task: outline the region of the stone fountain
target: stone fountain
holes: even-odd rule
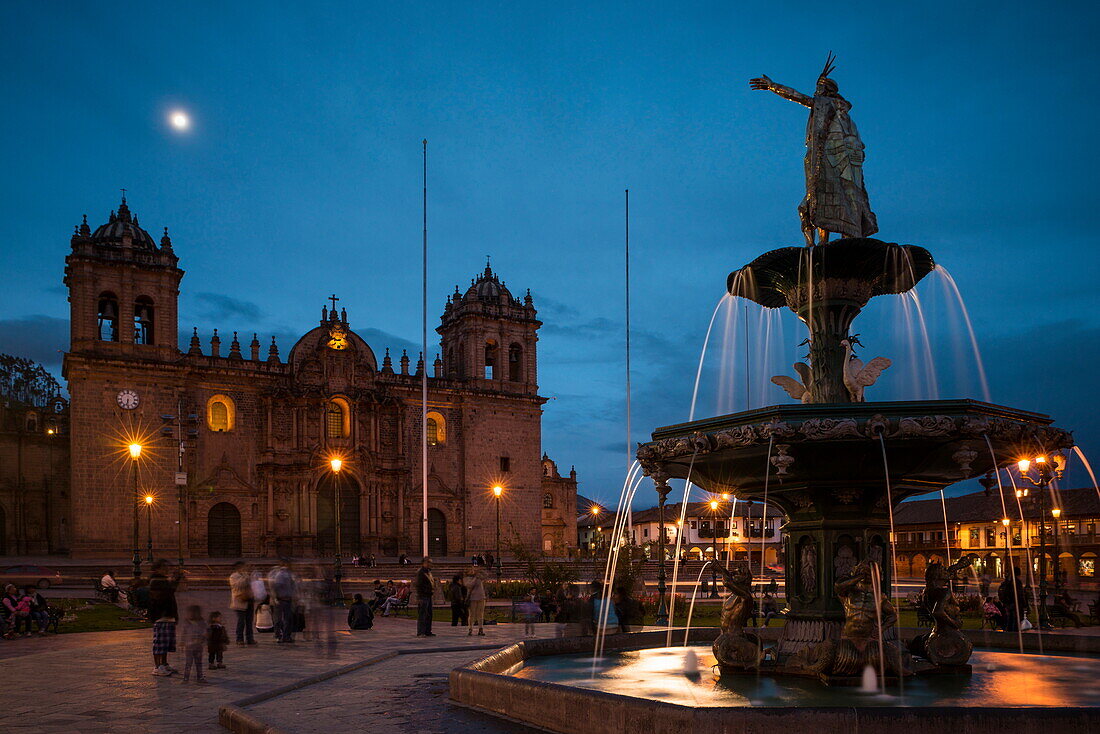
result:
[[[655,481],[662,505],[672,478],[685,479],[709,492],[771,503],[786,514],[784,555],[789,618],[770,665],[779,672],[815,674],[830,682],[856,682],[865,665],[884,666],[893,675],[908,675],[925,665],[966,663],[957,649],[915,665],[897,633],[889,592],[893,573],[890,546],[892,509],[908,497],[937,490],[1010,463],[1027,449],[1053,452],[1073,446],[1071,434],[1052,426],[1048,416],[970,400],[867,403],[863,393],[891,363],[881,356],[865,364],[856,357],[852,322],[873,297],[907,292],[936,267],[931,254],[922,247],[890,243],[870,237],[878,228],[862,184],[863,147],[826,65],[812,98],[761,77],[751,84],[811,108],[807,142],[807,195],[799,209],[808,244],[769,251],[728,276],[727,292],[769,308],[790,308],[808,328],[808,362],[794,365],[800,379],[781,376],[772,379],[799,402],[659,428],[636,453],[643,469]],[[724,670],[756,670],[761,664],[758,652],[745,645],[725,642],[714,651]],[[941,614],[931,645],[918,643],[914,650],[947,649],[948,617]],[[941,598],[939,609],[950,609],[951,603]],[[829,233],[845,235],[830,243]],[[735,629],[722,632],[740,639]]]
[[[657,734],[714,733],[812,728],[817,731],[1000,732],[1041,725],[1068,734],[1097,731],[1096,663],[1062,659],[1015,661],[1012,654],[981,651],[971,672],[972,640],[963,633],[950,581],[973,560],[928,565],[924,601],[934,626],[910,640],[902,640],[892,599],[891,517],[898,502],[996,469],[1038,449],[1050,455],[1074,445],[1070,434],[1051,425],[1047,416],[971,400],[865,402],[864,392],[891,363],[883,357],[861,362],[851,324],[872,297],[908,292],[936,267],[927,249],[874,239],[878,227],[862,182],[863,145],[830,73],[830,59],[810,97],[761,77],[750,84],[808,107],[806,195],[798,209],[807,246],[771,250],[730,275],[726,290],[768,308],[789,308],[808,326],[808,358],[793,367],[797,375],[772,378],[798,402],[659,428],[636,456],[658,491],[663,545],[664,506],[675,477],[707,490],[771,504],[785,512],[784,555],[789,615],[782,629],[746,629],[754,603],[751,569],[743,564],[720,570],[728,593],[723,602],[720,629],[696,627],[677,634],[675,649],[665,629],[608,636],[603,658],[593,658],[592,637],[523,640],[450,672],[451,697],[464,705],[568,734],[606,734],[643,729]],[[850,686],[866,678],[902,680],[910,676],[942,672],[972,674],[917,678],[896,689],[906,697],[868,697],[862,689],[826,687],[817,682]],[[1050,703],[1019,703],[1019,686],[1048,690],[1066,682]],[[667,555],[661,547],[657,587],[664,606]],[[984,643],[1002,647],[1017,644],[1016,636],[988,633]],[[713,657],[720,678],[699,674],[699,657]]]

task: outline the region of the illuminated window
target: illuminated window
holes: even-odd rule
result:
[[[1083,577],[1094,578],[1096,569],[1096,558],[1090,555],[1086,555],[1078,561],[1078,576]]]
[[[207,426],[211,431],[220,432],[227,432],[233,429],[235,421],[235,405],[231,398],[220,394],[210,397],[207,403]]]
[[[434,411],[427,414],[427,441],[429,445],[434,446],[446,444],[446,422],[444,418],[440,413]]]
[[[553,498],[552,494],[548,492],[544,494],[543,501],[543,507],[547,509],[553,509]]]
[[[350,407],[343,398],[333,398],[326,407],[325,418],[326,437],[332,439],[344,438],[350,435]]]
[[[498,355],[498,351],[497,342],[490,340],[485,344],[484,356],[484,379],[496,379],[497,375],[496,371]]]

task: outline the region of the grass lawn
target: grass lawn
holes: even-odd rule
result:
[[[126,619],[132,616],[128,611],[112,604],[104,603],[91,604],[88,599],[56,598],[49,600],[50,605],[63,608],[66,618],[76,615],[74,620],[63,619],[58,628],[59,633],[66,633],[123,630],[149,628],[150,624],[142,620]]]

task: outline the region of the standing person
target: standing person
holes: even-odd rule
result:
[[[979,579],[979,593],[983,598],[989,596],[989,591],[991,583],[991,578],[987,571],[983,571]]]
[[[202,655],[208,636],[207,625],[203,619],[201,607],[197,605],[190,605],[187,609],[186,616],[182,623],[181,634],[181,641],[184,648],[185,662],[183,681],[188,683],[193,666],[196,673],[196,682],[205,683],[202,664]]]
[[[182,576],[177,569],[169,577],[165,574],[169,565],[165,559],[158,559],[152,564],[149,582],[149,594],[148,619],[153,622],[153,652],[154,667],[153,676],[169,676],[179,671],[168,665],[168,654],[176,651],[176,625],[179,618],[175,593]],[[199,655],[202,648],[200,644]]]
[[[1023,585],[1018,576],[1015,566],[1009,564],[1004,578],[998,589],[997,595],[1002,607],[1005,611],[1005,631],[1016,631],[1019,627],[1028,610],[1027,596]]]
[[[374,569],[377,565],[376,556],[373,552],[369,556],[369,567]]]
[[[223,655],[229,641],[228,634],[221,620],[221,612],[214,611],[210,613],[207,635],[208,663],[208,669],[226,669],[223,660]]]
[[[468,590],[463,583],[463,577],[461,573],[456,573],[453,577],[450,584],[449,591],[451,604],[452,616],[451,626],[467,626],[469,609],[468,606]]]
[[[630,595],[625,589],[619,589],[613,595],[613,600],[619,621],[619,631],[625,633],[631,632],[633,627],[644,625],[644,613],[641,603]]]
[[[490,569],[494,568],[495,558],[491,552],[487,552],[484,557],[486,567]]]
[[[235,640],[237,645],[255,644],[253,628],[254,604],[251,579],[247,565],[243,562],[239,561],[233,565],[233,572],[229,578],[229,583],[231,595],[230,602],[230,608],[235,612],[236,618]]]
[[[519,610],[522,613],[524,621],[524,637],[535,637],[535,625],[541,617],[541,609],[536,588],[530,588],[528,594],[524,597]]]
[[[619,626],[619,620],[613,603],[606,597],[603,583],[599,580],[591,582],[592,596],[592,618],[594,626],[598,631],[601,627],[606,631],[617,631]]]
[[[463,579],[463,585],[466,590],[466,595],[468,607],[467,613],[468,627],[468,636],[472,636],[475,623],[477,624],[479,636],[484,636],[484,622],[486,599],[486,594],[483,576],[479,566],[473,564]]]
[[[574,637],[583,635],[586,625],[586,620],[591,619],[591,613],[585,601],[580,598],[578,587],[574,584],[567,584],[563,590],[563,595],[556,620],[558,624],[557,637]]]
[[[767,586],[767,593],[774,598],[778,595],[778,583],[774,575],[770,580]]]
[[[424,557],[416,576],[415,585],[418,603],[417,610],[417,637],[436,636],[432,632],[433,596],[437,585],[431,570],[432,560],[428,557]]]
[[[295,627],[295,607],[296,585],[294,577],[287,565],[286,559],[280,559],[280,563],[269,572],[268,580],[274,602],[272,606],[277,644],[293,643]]]

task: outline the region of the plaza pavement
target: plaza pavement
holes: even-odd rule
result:
[[[450,669],[485,654],[486,647],[506,645],[522,636],[522,625],[494,625],[486,628],[486,637],[467,637],[465,629],[436,623],[434,638],[416,638],[414,619],[377,617],[375,627],[368,631],[347,631],[342,611],[331,611],[336,633],[335,650],[297,636],[294,645],[276,645],[270,634],[256,636],[260,644],[249,647],[230,646],[225,655],[226,670],[207,671],[208,686],[182,682],[180,676],[152,677],[151,630],[86,633],[0,642],[0,665],[6,671],[1,685],[5,732],[225,732],[218,722],[219,707],[342,667],[399,650],[405,654],[259,704],[255,709],[267,725],[288,731],[328,731],[344,728],[456,734],[468,732],[525,732],[531,730],[468,711],[447,702],[447,675]],[[179,604],[197,603],[228,613],[224,592],[180,592]],[[169,661],[182,671],[182,654],[175,653]],[[552,634],[552,625],[545,625],[544,634]],[[232,614],[227,621],[232,638]]]

